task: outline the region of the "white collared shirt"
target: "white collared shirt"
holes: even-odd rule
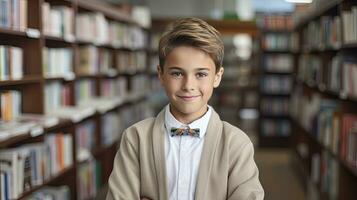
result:
[[[170,200],[194,200],[198,171],[202,151],[204,142],[204,138],[212,112],[212,108],[208,105],[208,111],[200,118],[188,124],[189,128],[199,128],[200,130],[199,137],[187,136],[172,136],[170,131],[172,127],[179,128],[188,126],[175,119],[175,118],[170,111],[169,105],[167,105],[165,109],[165,125],[166,129],[165,144],[165,151],[167,182],[167,187]]]

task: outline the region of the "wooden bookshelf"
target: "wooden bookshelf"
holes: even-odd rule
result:
[[[357,34],[348,32],[346,26],[353,26],[344,18],[345,13],[357,8],[357,1],[343,0],[325,1],[321,0],[319,10],[310,12],[295,24],[295,30],[299,35],[299,42],[300,50],[295,56],[295,63],[296,73],[292,95],[295,109],[292,111],[293,125],[292,146],[301,165],[299,170],[305,171],[303,179],[306,185],[312,180],[315,190],[318,194],[320,199],[333,199],[344,200],[355,199],[357,193],[355,189],[357,182],[357,170],[356,165],[348,156],[356,150],[350,148],[349,144],[356,144],[352,137],[354,131],[345,123],[349,122],[354,123],[353,118],[347,119],[348,116],[355,116],[357,112],[356,101],[356,95],[347,88],[353,86],[356,75],[351,72],[346,77],[346,70],[355,67],[353,59],[349,60],[356,52],[356,42],[347,40],[346,36]],[[309,114],[305,113],[308,106],[316,110]],[[307,34],[313,29],[318,30],[315,35]],[[312,106],[314,99],[320,101]],[[329,26],[321,27],[322,23]],[[337,69],[336,74],[332,71]],[[356,21],[356,16],[352,16]],[[349,80],[351,84],[346,84]]]
[[[95,161],[100,167],[95,169],[94,176],[98,176],[98,182],[92,186],[98,191],[107,181],[112,169],[114,157],[119,145],[121,131],[133,123],[147,117],[138,112],[147,108],[146,103],[150,88],[144,88],[136,92],[141,77],[150,76],[147,70],[147,63],[139,68],[121,71],[117,67],[119,62],[118,55],[124,52],[134,54],[141,51],[146,62],[146,55],[149,54],[148,41],[150,29],[142,26],[129,16],[105,3],[100,1],[90,0],[27,0],[27,6],[27,28],[19,29],[15,27],[3,27],[0,23],[0,46],[6,46],[21,47],[23,54],[22,78],[18,79],[11,78],[0,80],[0,93],[10,90],[21,91],[21,113],[31,113],[51,116],[55,114],[45,109],[48,99],[47,87],[54,83],[61,87],[59,99],[62,95],[62,102],[67,101],[61,106],[77,108],[83,106],[81,100],[89,97],[81,93],[90,93],[89,100],[94,98],[110,100],[117,102],[105,108],[98,108],[103,105],[93,105],[94,111],[76,120],[70,117],[58,117],[59,122],[52,126],[44,127],[41,134],[33,135],[28,131],[16,136],[10,136],[4,140],[0,139],[0,152],[35,143],[46,144],[46,138],[54,133],[72,137],[72,165],[51,176],[40,185],[34,185],[24,192],[18,195],[18,199],[25,199],[47,186],[60,186],[65,185],[69,187],[71,199],[79,199],[80,188],[79,183],[81,166],[93,162],[90,160],[78,161],[79,148],[78,144],[82,138],[77,138],[79,131],[78,127],[92,121],[95,128],[91,140],[93,140],[92,145],[89,151]],[[128,29],[134,29],[142,35],[141,44],[126,42],[121,38],[112,38],[105,42],[88,41],[78,37],[76,30],[76,18],[81,14],[98,14],[109,26],[113,23]],[[73,13],[73,18],[70,22],[63,20],[63,23],[69,23],[65,27],[69,30],[71,35],[66,35],[63,29],[60,34],[49,34],[45,28],[47,22],[43,19],[45,15],[43,7],[46,3],[49,7],[50,12],[68,10]],[[98,71],[87,75],[76,74],[76,69],[81,65],[80,50],[82,46],[93,46],[97,53],[98,59],[93,66],[98,67]],[[68,53],[69,56],[60,58],[51,66],[55,69],[59,69],[68,64],[71,71],[60,72],[52,72],[58,74],[49,74],[49,64],[43,61],[48,58],[44,52],[45,47],[49,50],[65,50],[65,52],[55,52],[56,56]],[[89,85],[79,84],[82,80],[87,80],[93,83],[87,91],[81,90]],[[109,115],[114,117],[109,124],[103,119]],[[119,124],[117,128],[109,131],[103,128],[112,126]],[[109,38],[109,33],[99,33]],[[105,64],[108,71],[101,71]],[[112,41],[120,40],[119,44]],[[120,44],[123,40],[126,44]],[[105,57],[103,52],[107,52]],[[138,41],[134,38],[134,42]]]
[[[285,102],[281,107],[288,103],[291,93],[291,89],[282,87],[285,86],[289,86],[294,71],[293,67],[295,50],[292,44],[293,35],[291,31],[291,23],[292,19],[289,13],[280,13],[274,14],[264,13],[260,13],[257,20],[260,30],[260,80],[260,117],[259,122],[260,126],[259,137],[259,146],[264,147],[290,147],[290,142],[291,124],[289,115],[286,109],[280,110],[272,109],[277,107],[278,104]],[[275,37],[276,42],[273,41]],[[280,43],[277,41],[283,41]]]

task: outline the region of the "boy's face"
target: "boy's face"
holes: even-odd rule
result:
[[[171,104],[170,109],[175,118],[181,122],[187,124],[195,120],[204,115],[207,110],[207,104],[212,94],[214,88],[219,86],[223,72],[222,66],[216,74],[215,64],[208,54],[198,49],[187,46],[179,46],[172,50],[166,58],[163,68],[163,72],[159,66],[158,71],[160,81],[164,88]]]

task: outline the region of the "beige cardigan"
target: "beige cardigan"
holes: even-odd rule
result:
[[[222,122],[217,113],[213,110],[205,137],[203,149],[201,157],[195,195],[195,200],[260,200],[264,198],[264,192],[258,178],[258,170],[253,159],[254,150],[251,142],[247,136],[239,129],[226,122]],[[127,200],[137,200],[144,197],[154,200],[168,200],[165,159],[164,150],[164,138],[165,134],[164,125],[164,108],[156,118],[150,118],[142,121],[128,128],[123,134],[120,147],[115,158],[113,170],[109,178],[109,190],[106,199]]]

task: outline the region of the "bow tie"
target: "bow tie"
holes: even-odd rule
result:
[[[195,137],[199,137],[200,130],[199,128],[193,129],[191,129],[187,127],[183,128],[171,128],[171,134],[172,138],[174,136],[180,136],[189,135]]]

